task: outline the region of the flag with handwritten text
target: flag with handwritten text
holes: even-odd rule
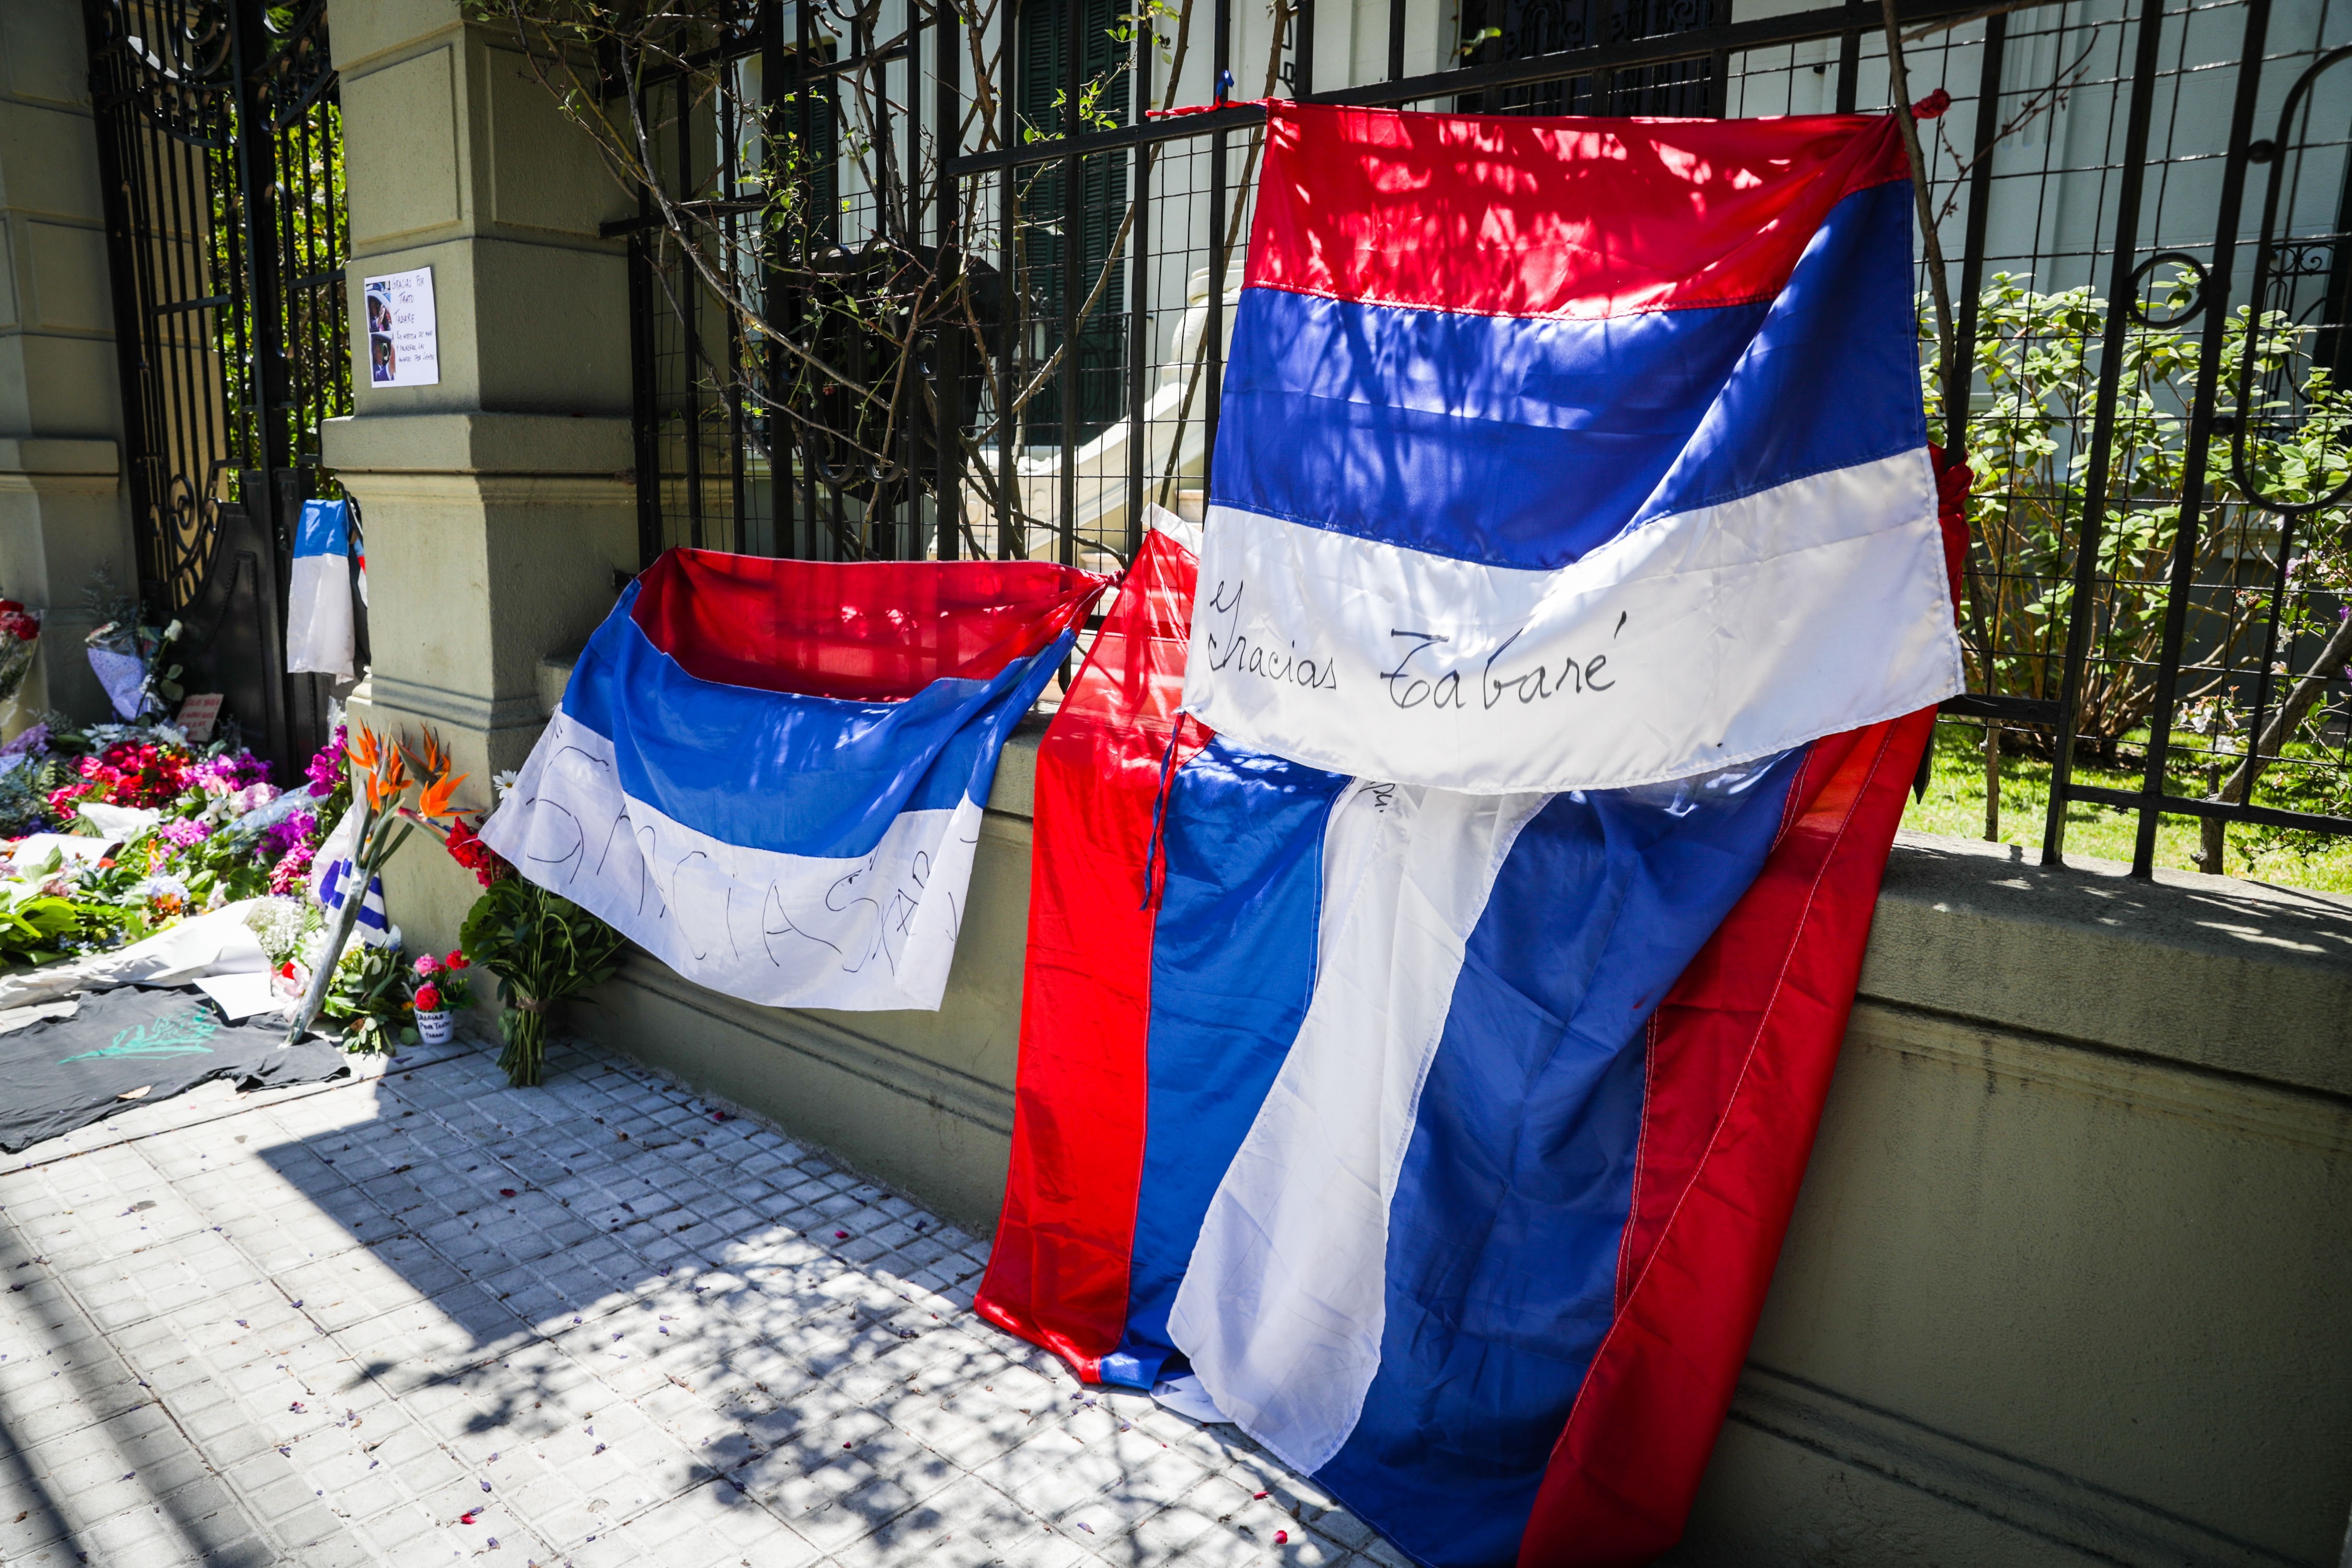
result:
[[[691,981],[756,1004],[851,1009],[938,1008],[952,957],[984,805],[1004,740],[1055,673],[1104,578],[1071,568],[1024,562],[818,563],[674,549],[632,583],[577,661],[561,704],[482,837],[525,876],[587,908]]]
[[[1230,1420],[1427,1568],[1593,1568],[1648,1561],[1675,1542],[1731,1395],[1795,1199],[1851,1006],[1887,852],[1934,717],[1930,708],[1672,782],[1616,789],[1479,795],[1344,775],[1251,749],[1179,711],[1201,568],[1186,542],[1152,531],[1038,752],[1027,968],[1007,1192],[975,1310],[1100,1382],[1144,1389],[1197,1419]],[[1967,470],[1952,469],[1943,521],[1957,548]]]
[[[1184,708],[1238,744],[1354,775],[1483,793],[1622,787],[1761,761],[1799,743],[1917,710],[1962,689],[1920,395],[1910,184],[1896,126],[1885,116],[1801,116],[1763,121],[1545,119],[1426,114],[1274,103],[1214,450]]]

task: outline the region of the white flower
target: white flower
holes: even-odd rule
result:
[[[502,803],[508,798],[519,781],[519,773],[514,770],[508,770],[493,774],[492,782],[498,800]]]

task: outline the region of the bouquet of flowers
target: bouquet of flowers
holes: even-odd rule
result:
[[[541,1081],[547,1014],[557,1002],[607,979],[618,969],[624,940],[615,931],[570,900],[519,877],[507,876],[490,881],[464,921],[460,937],[465,955],[505,982],[500,1023],[506,1044],[499,1063],[513,1087],[536,1086]]]
[[[322,959],[304,999],[296,1011],[286,1043],[296,1044],[320,1013],[327,998],[329,977],[335,974],[372,882],[420,824],[432,829],[436,821],[457,816],[450,798],[466,775],[453,773],[453,762],[432,730],[425,731],[415,775],[411,775],[406,753],[396,742],[380,738],[364,724],[347,750],[359,795],[353,808],[362,812],[352,850],[348,888],[330,928]],[[418,791],[415,807],[404,805],[404,797],[412,785]],[[399,977],[392,972],[380,984],[390,984]],[[371,972],[369,995],[379,983]]]
[[[460,1011],[471,1005],[469,961],[462,951],[453,951],[438,960],[429,952],[418,956],[412,967],[414,977],[412,997],[417,1012]]]
[[[394,1047],[394,1035],[410,1005],[400,983],[403,971],[397,946],[361,944],[341,953],[318,1007],[321,1015],[344,1026],[345,1049],[388,1055]],[[320,990],[314,980],[312,992]]]

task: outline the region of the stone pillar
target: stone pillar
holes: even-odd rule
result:
[[[49,610],[42,654],[7,721],[13,730],[47,706],[91,721],[108,715],[108,705],[83,657],[82,638],[92,624],[82,599],[94,571],[104,563],[127,595],[137,582],[121,457],[121,412],[96,139],[89,101],[81,7],[77,0],[9,0],[0,6],[0,594]]]
[[[487,807],[492,773],[520,767],[544,721],[538,668],[543,656],[577,647],[614,603],[617,574],[636,568],[625,245],[598,237],[599,226],[635,208],[504,36],[465,21],[457,0],[346,1],[331,13],[341,87],[353,258],[349,274],[357,412],[326,425],[324,461],[361,503],[366,530],[373,665],[352,700],[354,716],[412,738],[426,724],[442,733],[470,779],[458,800]],[[362,279],[431,267],[438,326],[438,385],[380,389],[370,386]],[[470,876],[422,839],[411,843],[386,879],[390,908],[415,948],[449,946],[477,889]]]

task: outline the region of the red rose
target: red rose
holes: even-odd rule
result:
[[[443,961],[444,967],[452,970],[463,970],[470,967],[469,960],[459,951],[451,951]]]

